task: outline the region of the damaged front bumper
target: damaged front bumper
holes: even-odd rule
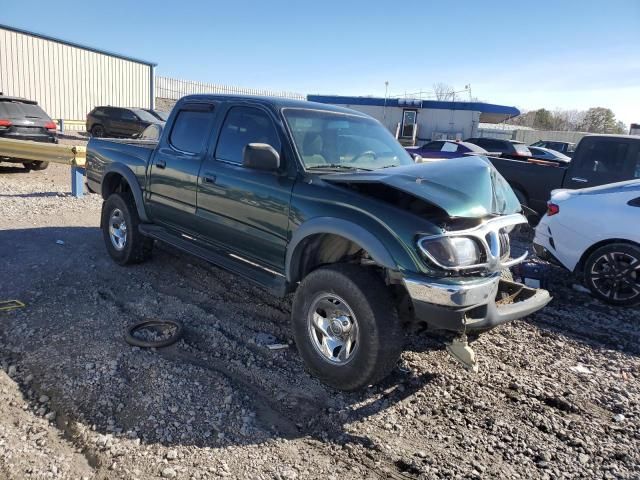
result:
[[[406,276],[402,279],[412,301],[415,320],[424,322],[432,329],[462,333],[483,332],[503,323],[524,317],[542,308],[552,299],[546,290],[530,288],[522,284],[502,279],[499,272],[491,276],[470,278],[466,277],[436,279],[429,279],[422,276]]]

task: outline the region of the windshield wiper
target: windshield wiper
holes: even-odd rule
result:
[[[383,169],[396,167],[401,166],[398,164],[388,164],[390,165],[386,165],[378,168],[379,169]]]
[[[351,166],[340,164],[324,164],[320,165],[315,165],[306,167],[307,170],[318,169],[335,169],[356,170],[371,171],[371,169],[360,167]]]

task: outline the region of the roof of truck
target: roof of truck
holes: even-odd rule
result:
[[[248,101],[265,105],[277,108],[299,108],[312,109],[342,113],[355,114],[361,116],[366,116],[361,112],[346,108],[328,104],[280,97],[257,96],[232,94],[193,94],[182,97],[181,102],[192,100],[227,100]]]

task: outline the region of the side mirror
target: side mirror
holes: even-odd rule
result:
[[[275,171],[279,169],[280,165],[280,155],[271,145],[262,143],[249,143],[244,147],[243,156],[243,167],[259,170],[268,171]]]
[[[423,163],[423,157],[420,155],[416,153],[410,153],[410,155],[416,164],[417,163]]]

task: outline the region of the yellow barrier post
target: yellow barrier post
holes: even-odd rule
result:
[[[86,155],[86,148],[82,146],[63,145],[50,143],[17,140],[0,138],[0,157],[29,161],[36,161],[58,163],[71,166],[71,184],[72,195],[78,198],[83,196]]]

